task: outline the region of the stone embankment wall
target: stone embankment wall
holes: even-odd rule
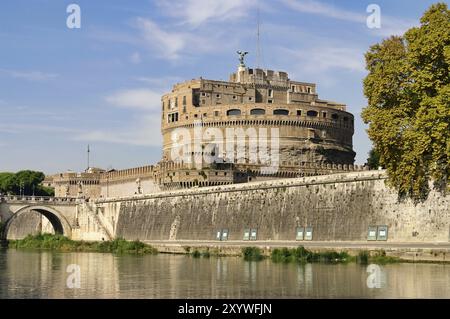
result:
[[[384,171],[367,171],[332,175],[279,180],[177,191],[109,200],[97,200],[96,205],[96,213],[104,226],[113,236],[133,240],[214,240],[219,230],[227,230],[229,240],[243,240],[245,229],[257,229],[257,240],[296,240],[298,227],[311,228],[313,241],[367,241],[369,227],[380,227],[387,226],[387,242],[448,242],[450,223],[450,197],[433,191],[425,202],[415,205],[409,200],[399,202],[395,191],[384,186],[386,177]]]

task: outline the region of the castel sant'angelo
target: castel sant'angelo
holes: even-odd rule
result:
[[[354,116],[346,110],[346,105],[319,99],[315,84],[291,80],[286,72],[246,67],[244,59],[247,52],[238,51],[239,61],[237,72],[231,74],[229,81],[219,81],[200,78],[173,85],[172,91],[161,97],[161,129],[163,137],[163,159],[155,165],[119,170],[104,170],[90,167],[83,173],[67,172],[49,176],[43,183],[54,188],[56,197],[71,197],[80,196],[93,198],[117,197],[138,194],[148,194],[161,191],[195,187],[202,187],[283,178],[320,175],[363,169],[353,165],[355,154],[352,147],[352,138],[354,131]]]

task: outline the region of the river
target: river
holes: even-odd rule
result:
[[[9,249],[0,251],[0,299],[11,298],[450,298],[450,265],[436,264],[419,264],[404,263],[383,265],[333,264],[283,264],[265,260],[258,262],[249,262],[237,257],[205,258],[195,258],[183,255],[170,255],[166,254],[138,256],[132,255],[118,255],[95,253],[65,253]]]

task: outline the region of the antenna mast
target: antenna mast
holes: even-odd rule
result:
[[[259,2],[258,0],[257,7],[257,43],[256,62],[257,68],[260,68],[261,50],[260,45],[260,11]]]
[[[87,170],[89,170],[90,166],[90,147],[88,143],[87,152]]]

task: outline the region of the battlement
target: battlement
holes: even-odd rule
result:
[[[113,170],[109,171],[102,175],[100,179],[100,183],[104,183],[108,181],[111,182],[118,180],[122,180],[133,179],[152,176],[155,172],[155,166],[151,165],[147,165],[149,166],[145,166],[120,170]]]

